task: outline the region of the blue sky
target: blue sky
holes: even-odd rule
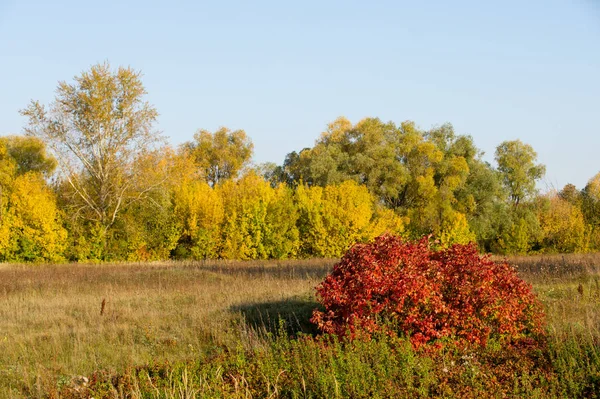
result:
[[[460,1],[238,1],[64,1],[0,0],[0,134],[20,133],[25,121],[18,113],[32,99],[51,102],[58,80],[68,80],[98,62],[109,61],[113,66],[128,65],[143,72],[149,100],[161,112],[158,127],[174,145],[191,139],[197,128],[213,130],[221,126],[245,130],[255,143],[255,161],[281,163],[288,152],[311,146],[328,123],[342,114],[354,122],[370,115],[397,122],[411,119],[424,129],[450,121],[458,133],[470,134],[492,163],[495,146],[503,141],[519,138],[533,146],[548,172],[540,188],[559,188],[570,182],[581,188],[600,168],[600,0]]]

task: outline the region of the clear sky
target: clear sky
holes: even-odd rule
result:
[[[213,130],[221,126],[245,130],[255,143],[255,162],[282,162],[287,153],[312,145],[327,123],[342,115],[355,122],[369,115],[398,122],[411,119],[424,129],[450,121],[458,133],[473,135],[476,145],[486,152],[486,160],[493,161],[494,148],[501,142],[518,138],[532,145],[548,172],[540,188],[559,188],[570,182],[582,188],[589,178],[600,171],[600,0],[412,1],[184,1],[0,0],[0,134],[20,133],[25,121],[18,113],[32,99],[50,103],[59,80],[70,80],[97,62],[109,61],[113,66],[128,65],[143,72],[149,100],[161,112],[158,127],[174,145],[191,139],[197,128]]]

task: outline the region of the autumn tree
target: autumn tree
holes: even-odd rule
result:
[[[139,182],[158,186],[149,192],[143,201],[136,201],[124,210],[109,232],[107,253],[111,256],[132,261],[158,260],[168,258],[171,252],[175,248],[180,237],[183,220],[177,218],[174,211],[173,192],[191,172],[190,165],[181,165],[182,161],[173,149],[166,146],[157,150],[146,153],[138,158],[134,165],[135,173]],[[157,185],[168,177],[167,181],[159,186]]]
[[[229,180],[218,186],[216,190],[223,202],[225,216],[222,231],[222,242],[221,257],[232,259],[253,259],[284,258],[293,257],[298,253],[299,241],[299,236],[296,224],[298,213],[292,197],[292,192],[284,184],[274,188],[266,181],[251,170],[236,181]]]
[[[10,190],[12,187],[17,166],[15,161],[9,154],[6,144],[2,141],[0,141],[0,258],[3,252],[8,252],[8,249],[11,244],[11,229],[12,221],[8,213],[9,208]]]
[[[3,196],[8,195],[9,188],[12,184],[14,177],[30,172],[39,173],[47,177],[52,174],[56,167],[56,159],[47,153],[45,144],[40,140],[34,137],[16,136],[17,135],[0,137],[0,162],[2,165],[0,168],[0,209],[6,202]]]
[[[467,185],[471,164],[481,167],[479,158],[480,154],[469,136],[457,135],[449,123],[427,131],[419,129],[414,122],[406,121],[398,125],[392,122],[383,122],[377,118],[365,118],[354,125],[342,117],[330,123],[312,148],[288,154],[279,174],[285,182],[296,179],[296,184],[302,182],[308,185],[325,187],[351,180],[367,187],[378,203],[396,211],[410,220],[410,229],[415,236],[432,233],[443,236],[447,243],[470,241],[474,237],[469,228],[466,214],[475,208],[476,197],[462,189]],[[467,196],[471,206],[459,208],[457,196],[460,190]]]
[[[596,250],[600,249],[600,173],[598,173],[591,178],[583,189],[579,193],[580,206],[584,216],[586,224],[590,227],[591,233],[591,247]]]
[[[16,163],[17,168],[16,173],[21,174],[29,172],[38,172],[47,177],[51,175],[55,170],[57,165],[56,159],[46,151],[46,146],[43,141],[36,137],[20,136],[6,136],[0,138],[6,147],[8,154]]]
[[[221,244],[221,229],[224,218],[223,202],[218,193],[205,182],[194,179],[187,179],[173,189],[174,216],[182,223],[182,229],[175,252],[176,258],[191,258],[195,259],[218,258]]]
[[[576,206],[581,207],[582,197],[581,192],[577,189],[575,185],[569,183],[563,187],[558,194],[560,198]]]
[[[600,172],[590,179],[584,188],[581,192],[581,198],[583,211],[586,218],[587,223],[597,228],[600,227]]]
[[[540,223],[542,235],[542,246],[545,252],[551,252],[568,253],[577,252],[585,252],[589,243],[589,232],[584,220],[584,217],[580,208],[562,197],[560,194],[553,193],[549,193],[538,198],[537,217]]]
[[[545,166],[541,164],[537,164],[537,154],[530,145],[524,143],[520,140],[502,142],[496,149],[495,158],[498,164],[498,169],[502,176],[503,182],[509,192],[510,201],[515,205],[518,205],[525,199],[536,193],[536,181],[543,177],[545,173]]]
[[[43,172],[49,171],[50,168],[41,165],[52,165],[52,158],[41,156],[46,153],[43,143],[33,143],[29,140],[15,137],[5,138],[0,138],[0,261],[54,261],[61,260],[66,243],[66,232],[61,224],[60,215],[54,194],[49,188],[43,177]],[[29,162],[34,159],[45,159],[46,163]]]
[[[11,221],[10,236],[12,253],[4,253],[4,260],[29,261],[60,261],[65,248],[67,233],[61,224],[54,194],[48,187],[39,173],[28,172],[15,178],[9,201],[9,217]]]
[[[62,178],[66,180],[71,191],[69,214],[82,215],[86,220],[96,223],[103,235],[114,224],[121,211],[132,204],[145,198],[158,183],[141,180],[136,174],[135,164],[139,157],[151,149],[161,138],[153,126],[158,114],[155,108],[144,100],[146,91],[141,81],[141,73],[130,68],[120,67],[114,71],[108,63],[95,65],[75,78],[73,83],[59,82],[55,99],[47,107],[34,100],[21,113],[29,119],[25,132],[30,136],[39,138],[46,143],[58,160]]]
[[[325,186],[351,180],[364,185],[386,204],[392,205],[406,181],[407,171],[401,161],[403,132],[392,122],[385,123],[377,118],[366,118],[354,125],[346,118],[340,117],[328,125],[326,131],[322,133],[313,148],[306,148],[298,153],[294,152],[287,155],[282,168],[283,182],[298,184],[300,181],[309,185]]]
[[[232,131],[227,128],[223,127],[212,133],[207,130],[200,130],[194,134],[194,140],[183,145],[183,149],[188,152],[191,157],[194,161],[208,183],[213,187],[224,180],[237,177],[240,171],[245,167],[249,165],[253,152],[253,143],[243,130],[238,130]]]
[[[404,219],[400,217],[390,210],[380,210],[376,203],[376,199],[365,186],[350,180],[342,183],[324,187],[316,186],[310,187],[305,185],[299,186],[296,190],[296,199],[299,209],[298,228],[300,233],[301,249],[301,255],[305,257],[339,257],[351,246],[356,243],[369,241],[378,235],[386,233],[399,234],[404,231]]]

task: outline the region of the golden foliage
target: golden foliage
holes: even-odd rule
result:
[[[337,185],[330,185],[323,188],[303,186],[298,187],[296,194],[300,212],[299,224],[302,247],[302,254],[306,256],[339,257],[354,243],[368,241],[380,233],[388,231],[397,233],[403,231],[403,224],[401,219],[391,212],[376,212],[375,200],[366,187],[359,185],[353,181],[347,181]],[[385,222],[377,220],[377,216],[390,219]]]
[[[67,233],[59,221],[59,214],[54,196],[48,188],[40,175],[36,173],[27,173],[18,177],[14,180],[10,196],[7,215],[3,217],[0,240],[2,257],[7,260],[32,261],[57,261],[62,259],[62,254],[65,248]]]
[[[551,194],[543,200],[545,200],[538,214],[543,237],[543,247],[550,251],[561,252],[585,252],[588,247],[590,230],[586,227],[583,215],[580,209],[555,194]]]
[[[220,228],[224,218],[224,208],[222,198],[206,183],[198,180],[185,182],[179,186],[174,188],[173,197],[175,218],[183,222],[182,240],[187,241],[187,246],[191,257],[195,259],[214,258],[218,257],[218,249],[220,245]]]

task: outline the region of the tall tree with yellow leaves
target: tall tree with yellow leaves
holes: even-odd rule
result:
[[[30,120],[25,130],[28,135],[39,138],[46,143],[58,160],[62,178],[67,181],[72,192],[69,213],[81,216],[99,226],[101,233],[105,233],[115,222],[121,211],[130,205],[145,198],[152,189],[160,183],[140,181],[133,166],[139,157],[160,141],[160,137],[153,127],[158,114],[155,108],[144,101],[145,89],[141,81],[141,74],[133,69],[121,67],[114,71],[108,63],[95,65],[75,78],[73,83],[60,82],[57,89],[55,100],[47,107],[36,101],[20,112]]]
[[[183,145],[183,148],[194,161],[207,182],[213,187],[225,180],[237,177],[244,167],[248,166],[253,153],[253,143],[243,130],[232,131],[227,128],[223,127],[212,133],[207,130],[199,130],[194,136],[194,140]]]

